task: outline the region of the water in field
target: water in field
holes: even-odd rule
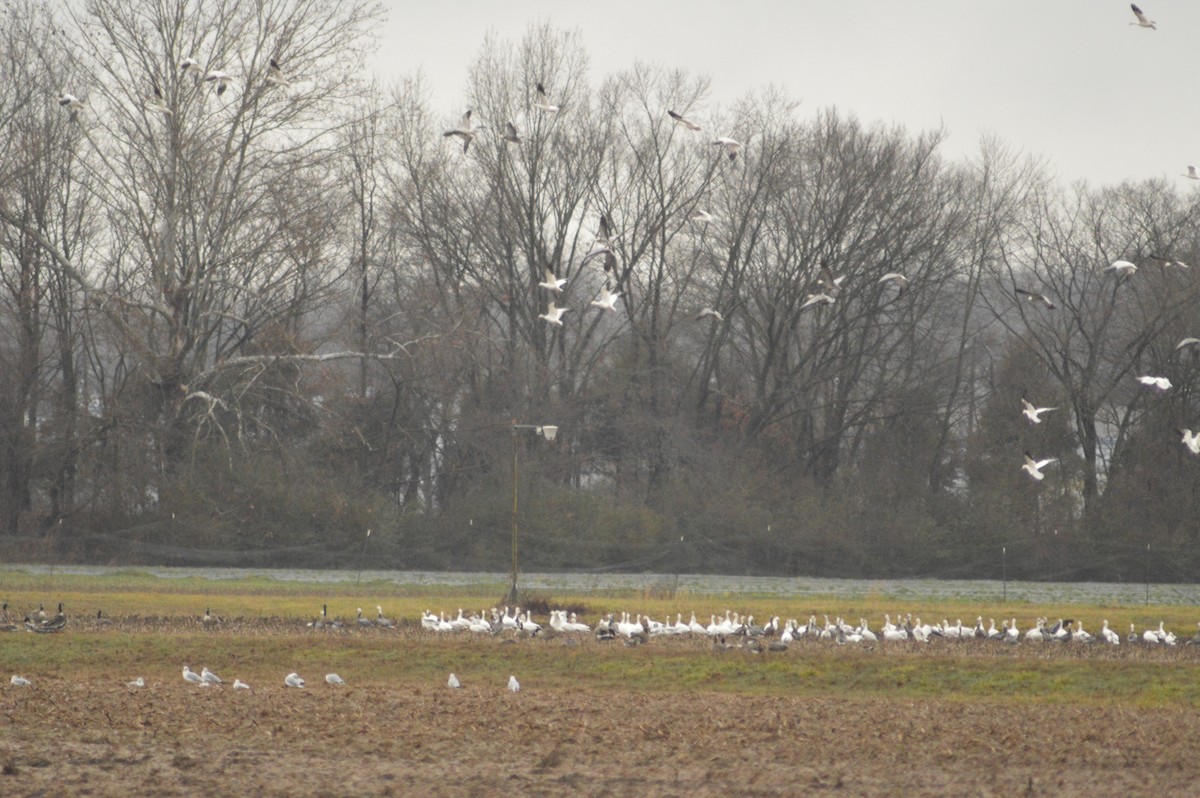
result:
[[[962,599],[976,601],[1016,601],[1036,604],[1079,603],[1106,605],[1160,604],[1165,605],[1200,605],[1200,584],[1077,583],[1027,582],[982,580],[852,579],[710,575],[548,573],[523,573],[519,582],[523,589],[552,594],[556,592],[583,594],[610,591],[653,591],[658,594],[685,593],[712,595],[754,594],[785,597],[816,596],[848,599],[873,595],[912,600]],[[22,571],[34,574],[71,574],[100,576],[135,571],[161,578],[195,578],[219,580],[258,578],[316,583],[387,582],[410,587],[473,588],[504,589],[510,577],[506,573],[346,570],[267,569],[257,568],[119,567],[94,566],[0,565],[0,571]]]

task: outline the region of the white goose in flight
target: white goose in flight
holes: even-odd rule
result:
[[[466,154],[475,135],[471,122],[472,109],[468,108],[462,116],[458,127],[443,133],[445,138],[454,137],[463,139],[463,153]]]
[[[693,131],[700,131],[701,127],[673,110],[668,110],[668,114],[675,123]]]
[[[533,103],[533,107],[537,108],[545,112],[552,113],[556,113],[560,110],[560,106],[549,103],[544,85],[540,82],[537,82],[536,87],[537,100]]]
[[[1128,24],[1156,30],[1156,23],[1146,17],[1143,11],[1135,4],[1131,2],[1130,7],[1136,17],[1136,21]]]
[[[1153,388],[1161,392],[1164,392],[1170,389],[1172,385],[1169,379],[1165,377],[1159,377],[1151,375],[1145,375],[1137,377],[1138,382],[1144,386]]]
[[[1058,460],[1058,458],[1049,458],[1041,460],[1035,460],[1029,452],[1025,452],[1023,468],[1032,478],[1038,481],[1043,480],[1045,475],[1040,469]]]
[[[547,268],[544,271],[544,277],[542,282],[538,283],[539,287],[555,293],[561,293],[564,285],[568,282],[566,278],[557,278],[551,269]]]
[[[1200,180],[1200,173],[1198,173],[1196,167],[1192,165],[1188,165],[1187,168],[1188,172],[1181,175],[1194,180]]]
[[[741,143],[729,137],[718,137],[711,144],[722,149],[731,162],[736,160],[737,155],[742,147]]]
[[[1040,415],[1059,409],[1056,407],[1036,407],[1023,396],[1021,400],[1023,408],[1022,413],[1029,420],[1031,424],[1037,424],[1041,423]]]
[[[562,315],[571,309],[567,307],[559,307],[552,303],[548,306],[546,314],[539,314],[538,318],[544,320],[550,324],[561,327],[563,326],[561,319]]]
[[[1186,427],[1178,430],[1182,437],[1181,441],[1193,455],[1200,455],[1200,432],[1194,432]]]

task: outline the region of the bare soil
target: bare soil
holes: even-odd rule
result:
[[[260,685],[249,691],[152,683],[142,690],[42,680],[32,688],[0,687],[0,796],[563,796],[898,795],[913,796],[1130,795],[1189,796],[1200,794],[1200,718],[1194,710],[971,703],[954,700],[785,698],[709,693],[669,694],[584,690],[540,690],[533,684],[512,695],[499,685],[407,689],[316,685],[300,690]]]

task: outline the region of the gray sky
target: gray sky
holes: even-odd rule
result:
[[[390,19],[381,31],[377,73],[386,81],[422,71],[432,90],[434,107],[452,121],[461,113],[468,67],[489,29],[503,40],[519,41],[533,23],[580,31],[590,59],[593,84],[641,59],[712,78],[710,105],[692,112],[702,123],[709,110],[730,105],[741,95],[774,83],[800,102],[800,117],[831,105],[866,122],[902,123],[911,132],[944,125],[950,136],[942,152],[951,158],[976,152],[980,136],[991,133],[1015,150],[1041,157],[1062,182],[1085,179],[1096,185],[1166,176],[1182,191],[1192,184],[1180,176],[1188,164],[1200,165],[1200,106],[1192,90],[1200,74],[1200,0],[1148,0],[1138,3],[1159,29],[1136,28],[1129,3],[1116,0],[838,0],[809,1],[609,0],[605,2],[513,0],[446,0],[421,3],[386,0]]]

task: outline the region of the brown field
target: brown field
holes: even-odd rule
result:
[[[966,644],[855,652],[821,644],[799,645],[772,658],[743,651],[713,652],[706,641],[655,641],[633,650],[585,639],[569,647],[564,640],[441,639],[424,632],[316,634],[259,624],[209,633],[191,624],[172,633],[166,623],[144,642],[130,635],[132,650],[91,657],[113,634],[76,629],[69,661],[26,688],[0,686],[0,796],[555,796],[904,795],[908,796],[985,795],[1200,795],[1200,721],[1193,693],[1166,705],[1134,699],[1055,700],[1052,683],[1030,684],[1031,697],[969,694],[951,689],[920,697],[878,685],[860,695],[846,688],[812,691],[805,672],[893,660],[896,674],[941,667],[949,674],[981,662],[1013,667],[1024,657],[1045,668],[1047,657],[1122,667],[1200,671],[1200,653],[1193,647],[1158,652],[1021,648],[965,649]],[[240,675],[255,686],[249,691],[189,686],[173,663],[143,669],[147,688],[127,689],[124,683],[163,633],[172,656],[199,668],[207,652],[220,660],[225,679]],[[711,681],[683,688],[628,689],[621,684],[623,668],[653,682],[655,668],[685,671],[717,659],[721,669],[696,676]],[[21,634],[0,637],[0,658],[18,661],[71,637]],[[305,690],[283,688],[278,660],[305,665]],[[446,663],[459,662],[463,690],[445,688]],[[325,668],[336,668],[352,683],[335,689],[321,680]],[[513,695],[503,687],[509,668],[523,678],[522,692]]]

